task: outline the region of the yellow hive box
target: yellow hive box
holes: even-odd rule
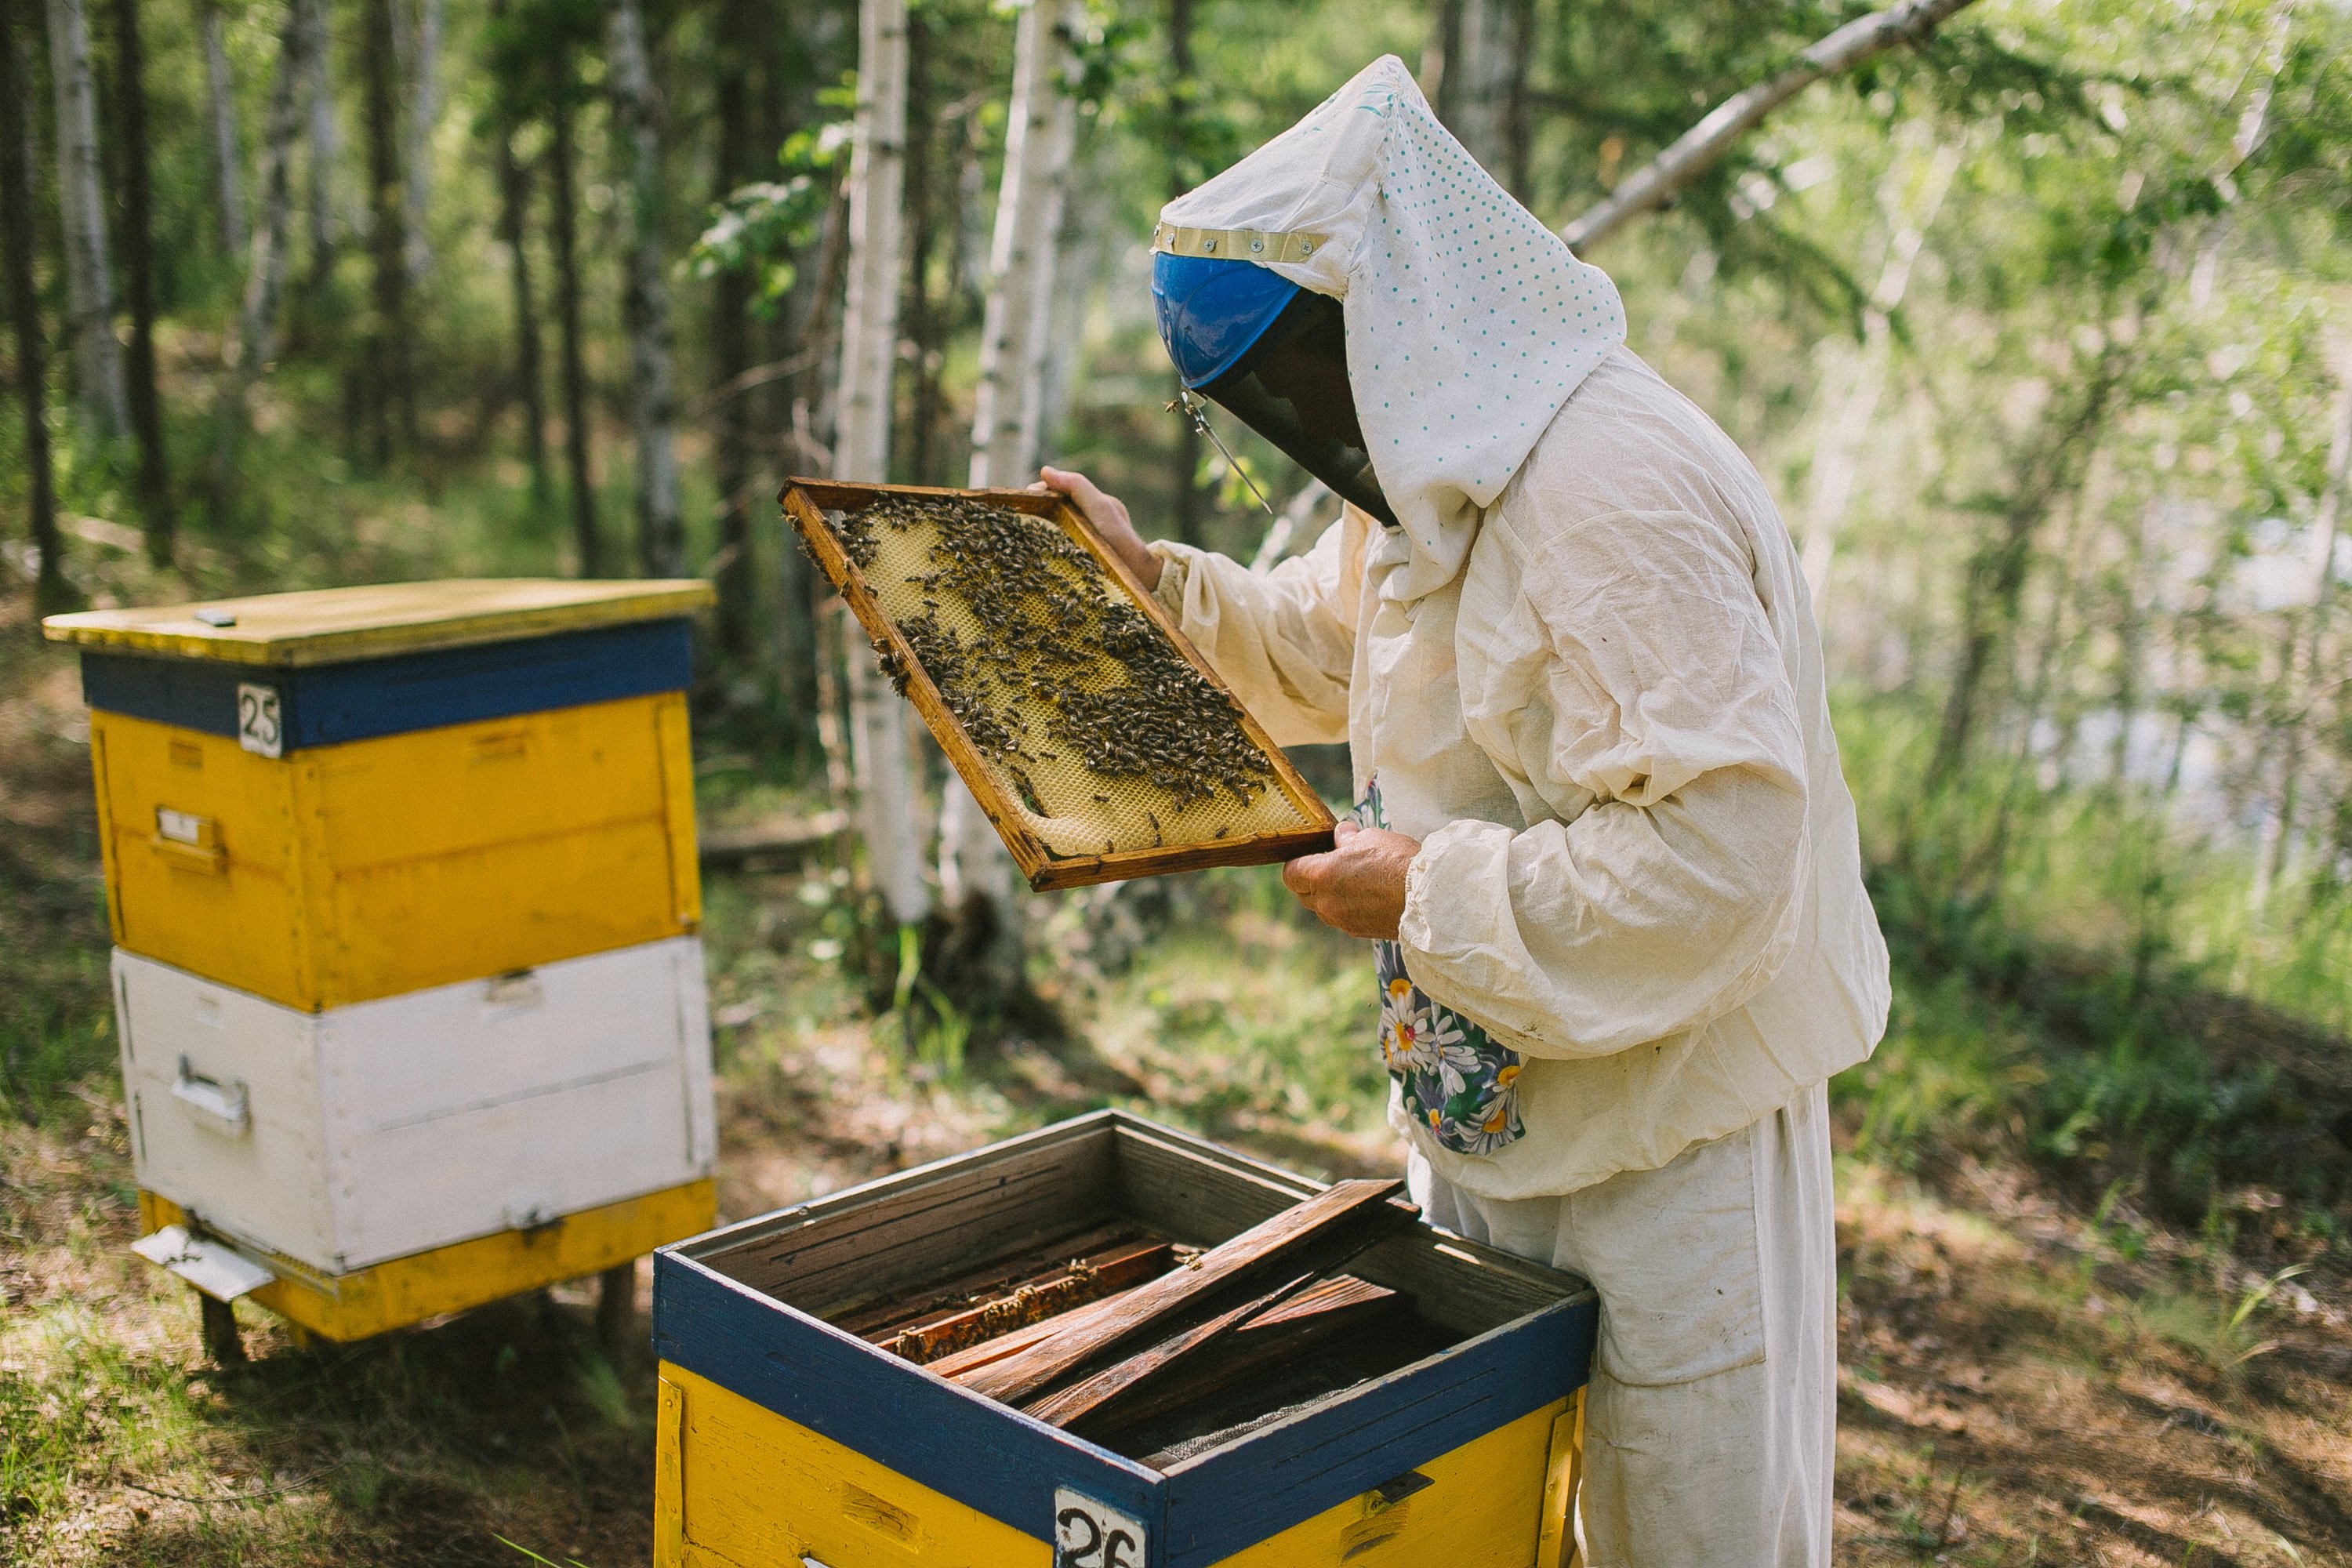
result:
[[[1327,1342],[1310,1342],[1137,1422],[1081,1435],[988,1397],[887,1349],[892,1313],[960,1297],[974,1279],[1019,1278],[1035,1258],[1066,1258],[1099,1228],[1204,1247],[1221,1243],[1318,1191],[1316,1184],[1115,1110],[1096,1113],[664,1247],[655,1255],[655,1343],[660,1364],[654,1552],[656,1568],[801,1563],[859,1568],[1570,1568],[1597,1296],[1586,1282],[1427,1226],[1407,1226],[1345,1265],[1349,1275],[1399,1297],[1388,1316]]]
[[[44,634],[80,648],[113,933],[123,949],[296,1008],[315,1011],[685,934],[700,916],[685,690],[692,675],[692,616],[713,597],[706,583],[484,579],[370,585],[48,617]]]
[[[278,1254],[260,1254],[276,1277],[250,1290],[251,1300],[304,1331],[338,1342],[362,1339],[604,1270],[642,1256],[665,1242],[709,1226],[715,1213],[715,1184],[707,1179],[570,1215],[530,1229],[504,1231],[339,1275],[322,1275]],[[151,1235],[190,1221],[187,1210],[157,1194],[139,1193],[142,1232]]]
[[[92,711],[91,743],[113,935],[122,948],[291,1006],[314,1011],[690,932],[700,920],[687,710],[682,694],[667,693],[397,734],[264,757],[226,737],[102,710]]]

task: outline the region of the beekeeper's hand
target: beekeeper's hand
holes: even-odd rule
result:
[[[1396,940],[1405,903],[1408,868],[1419,850],[1419,842],[1403,835],[1343,821],[1337,826],[1333,850],[1292,860],[1284,868],[1285,884],[1308,910],[1331,927],[1356,938]]]
[[[1133,527],[1127,507],[1080,473],[1046,467],[1041,468],[1040,482],[1030,487],[1034,490],[1053,490],[1071,499],[1097,533],[1142,582],[1147,590],[1157,589],[1162,565]]]

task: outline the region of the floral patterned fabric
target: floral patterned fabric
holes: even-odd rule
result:
[[[1476,1024],[1436,1004],[1414,986],[1406,970],[1401,942],[1379,939],[1373,945],[1381,994],[1380,1042],[1387,1071],[1397,1080],[1405,1110],[1442,1147],[1465,1155],[1491,1154],[1523,1136],[1516,1084],[1522,1067],[1519,1054],[1493,1041]],[[1375,777],[1354,815],[1360,826],[1387,827]]]

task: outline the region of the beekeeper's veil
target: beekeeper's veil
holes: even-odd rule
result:
[[[1561,405],[1625,334],[1622,307],[1613,286],[1498,185],[1440,123],[1402,64],[1392,55],[1377,60],[1291,129],[1163,210],[1153,245],[1163,255],[1249,261],[1343,305],[1347,372],[1373,472],[1411,547],[1406,569],[1387,578],[1382,596],[1408,601],[1441,588],[1460,571],[1483,510],[1493,505]]]

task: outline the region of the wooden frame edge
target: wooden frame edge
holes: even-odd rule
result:
[[[1108,881],[1213,868],[1275,863],[1330,848],[1337,817],[1152,595],[1108,546],[1066,496],[1006,488],[976,489],[850,482],[796,477],[787,480],[778,500],[813,558],[843,597],[871,640],[886,644],[908,671],[908,693],[955,769],[1004,840],[1033,891],[1056,891]],[[933,499],[975,499],[1053,521],[1076,541],[1211,686],[1232,702],[1246,734],[1269,762],[1277,786],[1307,826],[1192,845],[1114,851],[1085,856],[1057,856],[1019,820],[1007,821],[992,798],[1002,793],[984,760],[823,518],[824,510],[853,510],[885,494]]]

